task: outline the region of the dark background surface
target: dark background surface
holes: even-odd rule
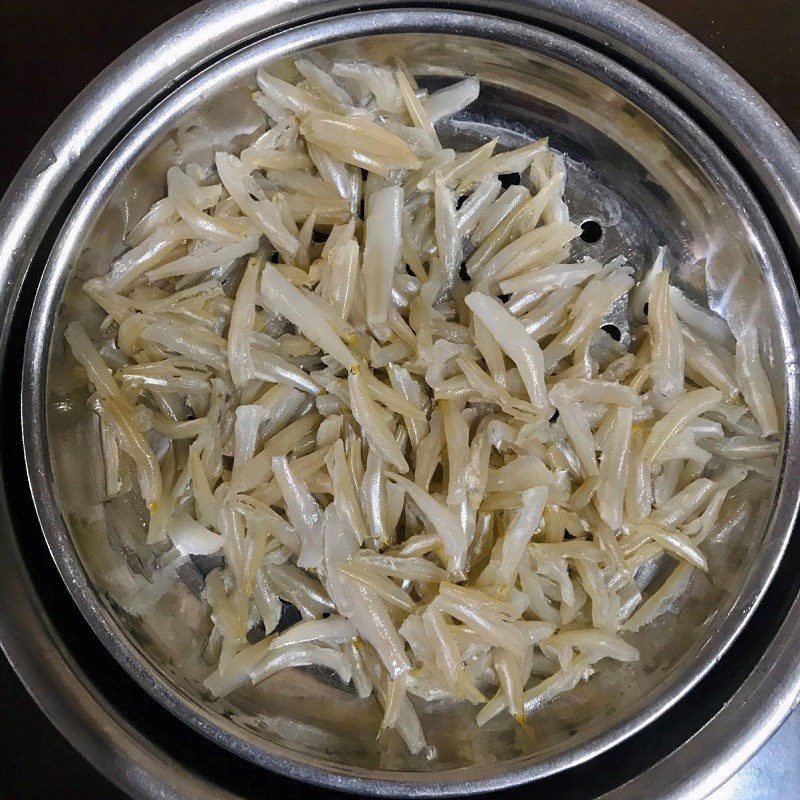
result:
[[[192,4],[186,0],[0,0],[0,195],[32,147],[59,113],[100,70],[146,33]],[[750,0],[649,0],[648,4],[675,21],[722,56],[764,96],[795,131],[800,134],[800,1],[776,0],[753,4]],[[53,728],[25,692],[4,657],[0,653],[0,798],[11,800],[114,800],[124,796],[94,771]]]

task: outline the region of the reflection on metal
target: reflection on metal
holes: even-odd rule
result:
[[[726,579],[716,587],[716,612],[679,642],[667,631],[665,646],[675,657],[672,673],[596,686],[609,703],[604,717],[587,701],[582,735],[566,743],[555,705],[548,713],[551,750],[524,757],[543,742],[524,742],[511,730],[494,730],[486,743],[495,761],[454,772],[380,773],[365,739],[350,737],[346,746],[335,743],[350,702],[299,673],[286,688],[307,704],[277,703],[271,714],[290,723],[258,734],[248,729],[246,704],[235,710],[238,720],[226,719],[175,687],[188,688],[187,675],[168,676],[164,658],[173,641],[152,641],[153,626],[117,616],[95,593],[61,520],[52,485],[44,421],[46,367],[54,317],[68,273],[97,212],[134,162],[184,113],[265,58],[326,41],[397,30],[417,32],[382,44],[400,48],[411,67],[476,68],[497,85],[470,123],[516,134],[555,130],[556,146],[595,171],[573,176],[575,213],[602,208],[621,239],[605,236],[600,245],[650,257],[655,244],[667,243],[681,263],[678,279],[699,291],[730,258],[743,263],[751,280],[763,266],[771,301],[763,319],[772,322],[776,363],[783,371],[788,417],[786,474],[796,474],[798,455],[796,366],[798,325],[797,296],[782,254],[749,191],[706,136],[649,84],[574,41],[524,24],[471,13],[406,11],[348,17],[348,0],[229,1],[191,10],[117,62],[54,126],[0,206],[0,348],[19,347],[24,332],[10,330],[20,284],[49,227],[61,232],[33,312],[22,306],[20,316],[32,319],[26,364],[24,433],[31,481],[50,545],[69,588],[101,639],[139,683],[175,714],[234,752],[294,777],[362,792],[446,794],[508,786],[562,769],[623,739],[667,706],[717,660],[753,609],[777,562],[796,510],[796,487],[782,484],[772,519],[759,545],[737,561],[720,551]],[[624,1],[532,0],[524,5],[510,1],[481,4],[479,11],[539,22],[592,43],[666,89],[736,158],[750,163],[747,178],[765,205],[791,257],[800,239],[800,153],[794,140],[737,76],[661,18]],[[34,528],[16,532],[10,517],[7,477],[0,509],[0,555],[7,569],[0,601],[0,638],[13,663],[57,724],[102,769],[132,793],[145,797],[208,798],[226,795],[206,779],[182,770],[159,746],[125,724],[77,673],[38,601],[17,546]],[[717,787],[754,752],[787,713],[800,683],[800,615],[794,614],[774,639],[753,652],[750,676],[726,688],[732,698],[694,738],[606,797],[695,798]],[[324,21],[274,36],[226,59],[167,97],[182,77],[239,44],[314,16]],[[452,716],[431,721],[445,743],[460,726]],[[78,483],[75,470],[61,479],[61,489],[73,489],[72,508],[81,508]],[[131,131],[98,172],[99,158],[124,131]],[[68,194],[91,179],[77,208]],[[452,37],[455,31],[489,41],[467,43]],[[141,115],[157,96],[166,99],[144,120]],[[400,751],[389,754],[389,767],[403,766]],[[738,311],[747,314],[747,295],[740,292]],[[422,31],[445,32],[445,39],[425,38]],[[583,786],[581,797],[592,797],[596,790]],[[6,357],[3,378],[13,377]]]
[[[707,800],[786,800],[800,797],[800,760],[797,756],[800,752],[800,712],[795,711],[784,723],[768,742],[736,775],[710,796]]]

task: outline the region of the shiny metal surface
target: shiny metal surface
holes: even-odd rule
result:
[[[782,712],[783,708],[780,704],[776,704],[773,696],[772,709],[769,716],[764,717],[761,721],[767,727],[774,723],[775,715],[779,716]],[[13,228],[12,232],[12,238],[19,233],[24,232],[18,223],[19,223],[21,219],[24,226],[25,218],[24,216],[22,217],[12,217],[12,222],[15,224],[11,226]],[[31,197],[22,190],[16,197],[12,197],[9,202],[12,203],[15,201],[18,203],[20,202],[24,203],[31,200]],[[781,684],[773,682],[770,684],[770,688],[774,690],[776,689],[779,691],[781,688]],[[776,204],[780,204],[781,195],[780,192],[775,192],[774,199]],[[80,149],[72,150],[72,156],[80,157]],[[7,284],[4,291],[8,292],[11,288],[12,292],[15,287],[12,285],[10,286]],[[57,167],[61,166],[58,162],[58,156],[56,156],[56,162],[50,166]],[[788,157],[792,155],[791,151],[790,153],[782,153],[781,156],[782,157],[790,158]],[[7,247],[9,243],[9,238],[7,235],[3,243]],[[59,199],[58,198],[58,194],[56,193],[49,196],[55,200]],[[6,647],[9,647],[8,643],[9,637],[4,635],[4,640],[6,643]],[[785,275],[782,279],[783,284],[784,284],[783,288],[786,289],[786,280]],[[791,369],[794,367],[794,361],[792,360],[788,362]],[[787,228],[791,229],[791,221],[787,221]],[[781,191],[785,191],[788,187],[784,184]],[[20,240],[18,238],[14,243],[19,246]],[[779,139],[782,132],[779,128],[778,133]],[[45,211],[45,217],[46,215],[47,207],[46,203],[44,207]],[[763,144],[763,139],[756,143],[759,144]],[[42,166],[44,162],[40,162],[38,166]],[[46,184],[48,179],[41,182]],[[51,172],[58,172],[58,170],[51,170]],[[194,22],[196,23],[199,21],[195,18]],[[48,197],[45,193],[42,197]],[[789,674],[792,675],[791,670],[789,670]],[[763,173],[768,176],[768,172]],[[24,258],[22,258],[22,262],[24,263]],[[250,9],[251,13],[254,9]],[[621,20],[617,19],[616,21],[618,22]],[[14,654],[12,651],[12,659]],[[45,162],[48,160],[45,157]],[[37,167],[34,165],[34,169]],[[14,263],[20,263],[19,261]],[[567,20],[566,16],[564,19]],[[700,55],[703,56],[702,52]],[[17,254],[19,255],[19,250]],[[41,219],[38,221],[41,222]],[[34,200],[37,198],[33,198]],[[4,263],[8,263],[7,261]]]
[[[782,800],[786,798],[800,797],[800,764],[797,759],[797,754],[800,749],[800,713],[794,712],[785,722],[758,754],[749,761],[737,774],[709,796],[708,800]]]
[[[23,375],[23,427],[26,453],[37,510],[55,560],[81,610],[120,663],[160,702],[211,739],[256,763],[322,783],[387,794],[482,791],[548,775],[590,758],[641,728],[691,688],[727,648],[764,591],[782,551],[797,502],[795,487],[778,484],[773,512],[754,521],[752,528],[710,549],[712,582],[696,581],[681,608],[681,625],[665,622],[632,638],[643,654],[637,666],[610,667],[562,701],[549,705],[523,731],[509,718],[479,729],[468,706],[422,705],[423,728],[437,758],[411,757],[397,738],[378,737],[380,708],[302,671],[289,671],[222,701],[210,702],[200,683],[210,669],[191,654],[200,653],[207,630],[204,608],[184,585],[176,585],[154,609],[139,617],[107,575],[116,563],[140,558],[147,573],[147,555],[131,535],[139,519],[129,502],[100,503],[99,472],[84,467],[101,459],[95,421],[85,403],[86,387],[75,388],[62,337],[63,326],[79,317],[91,332],[103,319],[79,289],[83,279],[106,271],[130,225],[161,194],[167,165],[212,159],[211,143],[254,132],[262,118],[250,100],[252,74],[258,65],[313,46],[340,57],[401,58],[416,73],[432,77],[476,70],[485,87],[475,108],[454,123],[448,134],[462,145],[496,134],[506,146],[550,131],[554,145],[570,156],[569,200],[574,215],[599,217],[606,234],[592,253],[607,259],[623,252],[641,275],[664,243],[676,264],[676,279],[736,324],[752,326],[754,309],[767,336],[771,331],[777,390],[791,416],[795,386],[781,383],[784,355],[794,359],[795,342],[786,334],[797,322],[798,308],[777,295],[774,278],[788,269],[757,204],[711,142],[659,94],[610,62],[555,34],[476,15],[408,11],[347,15],[275,36],[220,61],[174,92],[124,138],[91,180],[57,237],[33,307]]]

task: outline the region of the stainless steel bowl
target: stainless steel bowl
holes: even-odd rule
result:
[[[376,746],[377,712],[336,688],[304,674],[277,676],[262,689],[223,703],[208,703],[198,688],[199,669],[185,661],[187,646],[200,632],[197,606],[187,592],[167,597],[156,614],[140,619],[122,612],[95,559],[109,523],[118,526],[125,508],[102,509],[82,460],[92,456],[91,421],[78,395],[65,387],[61,327],[71,313],[93,320],[69,281],[73,266],[84,273],[104,269],[131,217],[162,189],[155,181],[176,153],[165,141],[202,156],[195,129],[219,124],[209,104],[221,101],[246,107],[246,83],[256,64],[310,47],[401,53],[406,62],[433,82],[460,69],[480,74],[486,85],[480,103],[448,132],[461,139],[499,131],[508,142],[544,131],[554,132],[554,145],[576,159],[569,178],[573,213],[596,217],[607,226],[598,254],[625,252],[641,270],[662,242],[680,259],[679,281],[700,296],[709,287],[713,307],[746,317],[758,308],[758,323],[770,335],[775,382],[786,406],[785,474],[791,474],[796,458],[797,296],[786,265],[787,236],[781,249],[763,212],[787,226],[797,224],[791,213],[773,214],[785,199],[770,173],[778,159],[793,155],[780,147],[772,162],[751,161],[750,185],[773,200],[759,204],[740,175],[701,128],[651,84],[591,48],[541,28],[482,14],[435,10],[368,12],[328,17],[240,46],[287,10],[279,7],[259,22],[246,18],[245,2],[238,11],[197,16],[168,49],[153,50],[185,67],[203,51],[205,68],[188,79],[176,80],[165,63],[132,64],[108,81],[117,93],[107,112],[122,115],[143,100],[152,108],[138,115],[98,169],[80,167],[86,187],[58,222],[31,315],[23,380],[23,427],[31,486],[49,546],[75,600],[106,646],[140,684],[183,720],[232,751],[260,764],[307,780],[360,791],[402,795],[478,791],[542,777],[586,760],[637,731],[687,692],[723,654],[762,596],[790,533],[797,503],[796,490],[782,479],[760,525],[713,551],[715,584],[698,585],[683,614],[689,625],[642,632],[642,665],[609,673],[582,688],[575,699],[550,706],[537,720],[533,738],[503,724],[479,733],[460,709],[433,708],[424,715],[427,732],[440,753],[434,762],[412,760],[389,740]],[[48,188],[48,169],[63,181],[65,151],[60,145],[38,165],[43,177],[20,197],[31,208]],[[102,145],[103,135],[80,127],[71,138],[77,159]],[[23,241],[30,218],[20,213],[3,243]],[[542,23],[577,10],[555,4],[537,7]],[[729,151],[764,144],[739,135],[718,139]],[[731,292],[727,283],[732,263],[744,267]],[[151,97],[134,87],[149,70]],[[171,76],[177,86],[156,96]],[[589,24],[593,12],[584,9],[578,18]],[[652,18],[637,11],[631,24]],[[231,48],[230,56],[215,58],[219,50]]]

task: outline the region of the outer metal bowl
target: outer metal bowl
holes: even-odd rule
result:
[[[169,35],[143,46],[141,61],[132,60],[120,68],[117,78],[106,78],[117,90],[102,108],[89,102],[75,110],[73,120],[80,123],[71,135],[39,150],[20,180],[39,171],[39,179],[21,187],[22,191],[6,196],[0,217],[10,220],[0,246],[16,260],[1,263],[21,267],[19,279],[6,281],[2,301],[11,309],[28,260],[40,243],[48,218],[43,197],[62,202],[60,192],[70,179],[90,181],[58,235],[33,312],[25,386],[25,434],[31,481],[49,542],[64,577],[89,620],[118,659],[149,692],[191,724],[225,746],[264,765],[310,780],[358,790],[397,794],[472,791],[503,786],[541,776],[586,759],[626,737],[680,697],[713,665],[745,622],[765,588],[788,536],[796,506],[796,494],[782,483],[767,527],[756,535],[762,546],[746,557],[731,560],[731,553],[719,553],[734,578],[717,597],[719,613],[681,645],[689,651],[693,665],[675,658],[670,675],[659,675],[647,688],[653,691],[648,697],[622,691],[619,683],[605,687],[607,708],[599,726],[589,726],[568,745],[557,729],[549,750],[531,756],[529,744],[512,742],[502,732],[488,749],[498,760],[511,759],[510,763],[463,767],[468,758],[454,757],[446,766],[459,770],[426,774],[364,771],[363,761],[350,764],[342,776],[342,752],[335,752],[339,766],[315,754],[305,731],[279,745],[221,718],[218,708],[199,706],[187,683],[175,692],[175,674],[168,680],[163,649],[143,641],[144,628],[137,629],[132,620],[122,620],[122,626],[140,642],[138,651],[123,637],[119,618],[112,615],[89,584],[58,512],[44,426],[46,389],[44,377],[55,309],[59,303],[71,260],[83,243],[96,213],[108,199],[118,179],[162,132],[213,87],[216,92],[226,80],[249,71],[263,57],[362,33],[395,30],[444,31],[518,45],[545,56],[526,61],[503,46],[481,51],[483,70],[531,72],[541,79],[543,71],[551,76],[554,97],[563,101],[565,92],[598,88],[582,75],[599,76],[614,90],[600,95],[604,102],[633,121],[635,137],[626,157],[656,176],[667,197],[658,207],[669,212],[667,219],[685,219],[688,229],[669,240],[675,247],[684,247],[683,255],[712,256],[716,234],[725,234],[751,273],[761,266],[775,311],[765,310],[764,320],[776,320],[775,349],[776,362],[785,367],[783,386],[787,409],[786,470],[790,475],[796,460],[796,408],[797,299],[782,252],[746,186],[704,134],[652,87],[591,50],[542,30],[473,14],[408,13],[362,16],[355,21],[342,17],[267,40],[212,67],[166,99],[123,140],[107,162],[93,176],[84,159],[103,150],[105,133],[93,135],[94,126],[106,114],[122,116],[157,94],[170,72],[169,66],[146,56],[161,53]],[[220,48],[245,40],[302,9],[275,7],[261,19],[249,3],[186,19],[173,27],[171,55],[176,63],[197,65]],[[754,156],[748,176],[783,239],[783,250],[792,258],[796,252],[790,235],[797,230],[796,208],[788,181],[797,175],[775,172],[774,165],[797,158],[796,146],[781,127],[770,127],[772,162],[763,162],[757,149],[768,146],[766,138],[752,141],[737,134],[718,140],[732,153]],[[726,77],[729,97],[739,95],[738,113],[745,133],[749,124],[763,125],[763,108],[731,75],[669,27],[670,38],[661,41],[663,48],[681,45],[685,63],[690,56],[706,66],[707,89],[717,75]],[[608,105],[593,117],[586,116],[586,100],[568,109],[574,116],[567,120],[545,115],[549,127],[563,127],[563,148],[569,152],[577,143],[569,138],[577,118],[586,131],[597,130],[603,135],[585,138],[579,156],[596,156],[598,170],[603,168],[603,148],[614,142],[613,131],[603,127],[610,117]],[[639,198],[617,185],[615,191],[625,211],[637,210],[637,225],[613,245],[639,255],[668,232],[656,213],[647,219],[647,191]],[[405,54],[410,62],[427,58],[445,69],[455,65],[446,58],[465,58],[463,48],[441,53],[423,47]],[[531,10],[551,25],[558,21],[567,29],[571,9],[556,3]],[[726,99],[719,93],[711,104],[690,108],[699,120],[707,124],[713,110],[717,123],[727,119],[720,109]],[[648,20],[657,28],[664,23],[639,10],[627,23],[643,48],[651,39],[636,24]],[[586,181],[582,198],[587,210],[599,207],[594,193],[603,180]],[[74,490],[75,474],[66,481],[62,470],[59,491],[69,493],[72,484],[71,511],[77,499],[90,500]],[[11,628],[3,638],[12,656],[26,660]],[[777,690],[773,713],[761,730],[766,730],[781,713],[786,695]],[[605,26],[622,25],[621,7],[607,6]],[[558,80],[562,64],[569,63],[574,86]],[[665,126],[677,140],[673,149],[653,119]],[[509,110],[501,103],[500,127],[509,128]],[[668,146],[668,158],[659,160],[652,145]],[[485,113],[473,123],[497,125],[498,120]],[[524,94],[525,88],[507,78],[499,83]],[[388,765],[394,769],[408,767],[398,754]],[[688,170],[690,179],[681,183],[676,165]],[[690,284],[698,277],[691,271],[680,277]],[[531,130],[531,117],[521,120],[523,130]],[[3,335],[6,342],[11,314],[7,314]],[[149,73],[151,80],[143,89],[139,85]],[[583,9],[585,20],[598,11]],[[654,238],[640,238],[648,229],[647,222]],[[335,10],[333,6],[318,9],[320,13]],[[615,187],[607,174],[605,187]],[[198,29],[206,36],[201,47]],[[601,17],[593,21],[603,31]],[[643,58],[638,68],[649,66]],[[613,208],[603,204],[604,214]],[[152,660],[144,660],[144,648]]]

